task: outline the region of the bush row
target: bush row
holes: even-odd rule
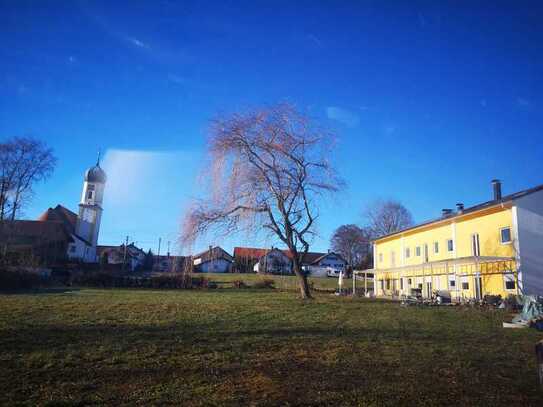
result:
[[[22,271],[0,270],[0,290],[4,291],[21,290],[33,289],[45,286],[48,284],[48,279],[37,273]]]
[[[93,273],[82,273],[74,277],[71,282],[72,285],[81,286],[107,288],[143,288],[166,289],[180,289],[203,288],[211,288],[209,280],[203,277],[197,276],[197,277],[186,274],[165,275],[142,277],[116,275],[102,272],[95,272]]]

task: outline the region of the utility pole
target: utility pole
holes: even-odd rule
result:
[[[129,237],[127,234],[124,248],[124,252],[123,261],[122,270],[124,273],[125,269],[127,256],[127,249],[129,238]]]
[[[158,262],[158,267],[160,270],[160,263],[161,265],[160,259],[161,243],[162,240],[160,236],[159,238],[158,252],[157,256]]]

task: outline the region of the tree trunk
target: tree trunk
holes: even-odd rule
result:
[[[299,282],[300,291],[302,299],[312,299],[312,297],[308,282],[307,277],[301,268],[299,263],[297,259],[297,253],[293,260],[293,270],[295,274],[298,278]]]

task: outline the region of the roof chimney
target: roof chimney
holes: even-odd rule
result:
[[[493,190],[493,198],[496,202],[497,201],[502,199],[501,185],[501,181],[497,179],[494,179],[490,182],[492,182]]]
[[[457,211],[459,213],[463,213],[464,209],[464,204],[462,203],[456,203]]]
[[[443,208],[445,209],[442,209],[442,217],[446,217],[448,216],[452,213],[452,209],[447,208]]]

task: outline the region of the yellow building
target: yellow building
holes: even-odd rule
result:
[[[441,217],[379,238],[374,241],[374,251],[375,295],[399,297],[419,292],[425,297],[429,297],[437,290],[449,291],[452,298],[458,300],[471,298],[480,299],[489,294],[506,296],[510,294],[543,294],[543,185],[503,197],[499,180],[493,180],[493,200],[467,208],[458,203],[456,210],[444,209]]]

